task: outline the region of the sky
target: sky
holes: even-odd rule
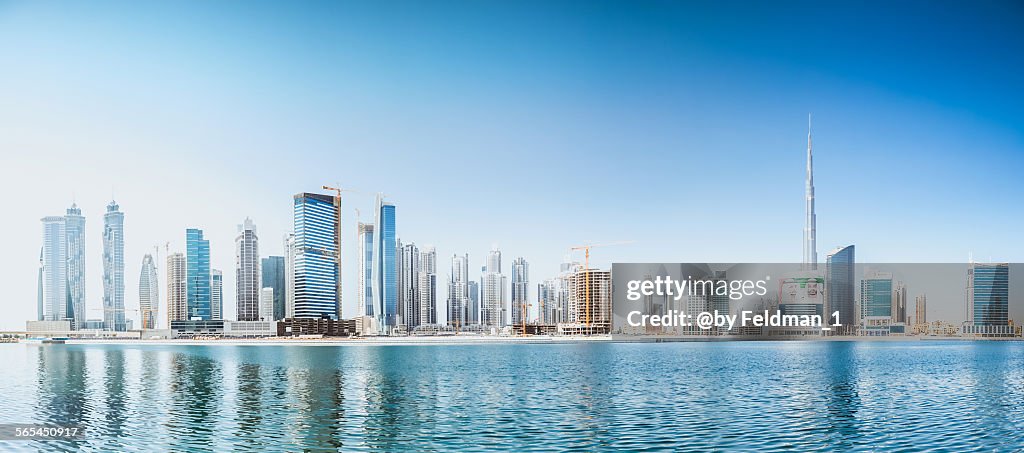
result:
[[[819,259],[836,245],[855,244],[860,262],[963,262],[975,260],[1024,261],[1024,178],[1024,8],[1017,2],[662,2],[562,1],[480,2],[350,1],[318,2],[40,2],[0,0],[0,197],[6,212],[0,231],[7,241],[0,264],[0,329],[20,329],[35,313],[41,216],[61,215],[74,200],[87,218],[87,307],[102,307],[102,213],[113,197],[125,212],[126,306],[136,309],[142,256],[158,247],[162,289],[165,251],[184,251],[184,228],[201,227],[211,241],[212,267],[224,270],[225,313],[234,314],[234,241],[237,225],[250,216],[257,225],[262,255],[282,254],[282,236],[292,229],[292,195],[333,183],[357,190],[344,199],[344,314],[355,314],[355,221],[372,219],[373,193],[382,192],[397,205],[397,232],[402,241],[437,247],[439,282],[447,281],[451,255],[468,253],[475,269],[495,244],[502,250],[506,269],[517,255],[530,261],[531,299],[537,282],[555,275],[572,245],[609,241],[636,242],[592,250],[592,264],[605,268],[613,262],[797,262],[801,257],[807,114],[813,113]],[[928,307],[937,318],[961,321],[963,306]],[[439,284],[439,317],[445,318],[446,285]]]

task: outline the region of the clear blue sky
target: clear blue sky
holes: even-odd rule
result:
[[[855,243],[859,261],[963,262],[969,257],[1010,261],[1024,260],[1024,178],[1024,7],[1014,2],[588,2],[52,2],[0,2],[0,193],[5,209],[0,328],[20,328],[34,313],[41,216],[61,214],[75,197],[88,219],[87,304],[101,307],[101,215],[113,192],[126,214],[127,305],[135,308],[142,255],[158,243],[182,251],[186,226],[202,227],[211,239],[214,267],[225,270],[225,311],[234,314],[234,226],[250,215],[258,225],[264,254],[280,254],[282,234],[291,229],[291,195],[335,182],[368,192],[385,191],[398,207],[398,233],[405,241],[437,245],[441,281],[446,279],[451,254],[468,252],[476,267],[494,242],[501,246],[507,266],[516,255],[530,260],[532,282],[554,275],[569,246],[592,241],[637,240],[634,245],[594,250],[595,261],[746,262],[800,260],[806,114],[814,112],[819,257],[835,245]],[[372,198],[352,194],[346,203],[346,313],[355,313],[354,208],[370,218]],[[939,316],[957,320],[963,308],[937,307]]]

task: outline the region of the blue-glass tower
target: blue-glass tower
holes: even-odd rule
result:
[[[186,230],[186,319],[195,319],[212,320],[211,274],[210,261],[210,250],[209,241],[203,238],[203,230],[191,228]]]
[[[832,312],[839,311],[839,321],[842,326],[838,329],[838,333],[847,334],[854,333],[857,322],[855,311],[855,282],[854,278],[855,262],[855,246],[839,247],[828,254],[827,259],[826,291],[827,299],[827,311],[826,316],[831,316]]]
[[[275,320],[279,320],[285,318],[285,293],[286,289],[285,258],[282,256],[269,256],[262,259],[261,267],[262,277],[262,286],[273,288],[274,292],[273,301],[273,315]]]
[[[974,326],[1005,326],[1009,325],[1008,308],[1009,284],[1009,265],[1005,263],[971,263],[968,273],[969,279],[969,293],[971,312],[968,314],[973,322]]]
[[[298,318],[319,318],[326,317],[337,319],[340,312],[340,300],[337,289],[339,274],[336,258],[338,252],[337,241],[338,215],[332,196],[312,193],[301,193],[293,196],[293,215],[295,235],[295,258],[294,315]]]
[[[380,312],[377,316],[383,328],[390,328],[396,326],[397,322],[398,297],[397,276],[397,253],[395,217],[395,207],[392,203],[384,201],[382,195],[377,196],[376,224],[374,229],[376,234],[375,255],[375,278],[377,286],[374,296],[378,297]]]

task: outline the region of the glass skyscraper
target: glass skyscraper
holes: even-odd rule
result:
[[[124,290],[124,214],[119,211],[119,205],[112,200],[104,215],[103,250],[103,283],[104,293],[103,297],[104,323],[105,330],[122,331],[128,330],[125,319]]]
[[[280,320],[285,317],[286,305],[286,281],[285,256],[269,256],[262,259],[261,265],[262,279],[262,286],[265,288],[273,288],[273,320]]]
[[[293,213],[295,242],[294,249],[295,258],[294,267],[295,276],[294,291],[294,317],[299,318],[316,318],[327,317],[338,319],[340,311],[340,298],[337,292],[337,284],[340,277],[336,259],[338,251],[336,239],[338,224],[338,217],[332,196],[310,193],[301,193],[293,196]]]
[[[211,310],[211,318],[215,320],[223,320],[223,274],[221,270],[215,269],[211,269],[211,288],[210,292]]]
[[[878,272],[868,270],[861,281],[860,308],[860,316],[864,335],[888,335],[892,322],[893,278],[891,273]]]
[[[376,309],[380,310],[375,312],[380,327],[387,333],[397,324],[398,298],[398,287],[396,222],[395,205],[384,200],[382,194],[378,194],[376,202],[377,207],[375,224],[376,242],[374,248],[374,279],[376,287],[374,293]]]
[[[358,225],[358,276],[357,301],[359,308],[359,315],[374,317],[377,312],[374,308],[373,270],[374,250],[374,225],[360,222]]]
[[[86,311],[85,302],[86,298],[85,283],[85,245],[86,239],[85,230],[86,222],[78,205],[74,203],[66,210],[65,223],[67,250],[68,307],[71,312],[69,316],[74,319],[77,328],[83,325],[86,319]]]
[[[512,282],[511,291],[512,304],[511,308],[512,320],[512,325],[517,326],[521,325],[529,316],[529,310],[528,306],[529,302],[528,295],[529,280],[528,273],[529,266],[524,257],[518,257],[513,262],[512,267],[511,278]]]
[[[191,228],[186,230],[186,320],[194,319],[207,320],[213,319],[213,308],[211,286],[212,280],[210,262],[210,248],[209,241],[203,238],[203,230]]]
[[[843,325],[837,329],[837,334],[854,334],[858,321],[855,316],[855,283],[854,279],[855,257],[855,247],[852,245],[844,247],[840,247],[827,254],[826,286],[827,304],[826,315],[830,317],[832,312],[839,311],[839,322]]]
[[[971,263],[968,272],[968,294],[970,311],[968,315],[974,326],[1005,326],[1009,324],[1008,309],[1009,283],[1009,265],[1005,263]]]
[[[44,320],[49,321],[69,320],[73,315],[73,309],[69,309],[67,269],[67,245],[65,216],[48,216],[41,219],[43,231],[42,264],[42,283]]]

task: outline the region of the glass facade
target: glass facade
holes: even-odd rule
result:
[[[339,272],[336,262],[337,247],[336,242],[338,219],[332,196],[309,193],[302,193],[293,196],[293,216],[295,232],[295,262],[294,315],[298,318],[316,318],[327,317],[337,320],[340,309],[337,287]]]
[[[282,256],[270,256],[262,259],[261,267],[262,277],[262,286],[265,287],[273,288],[273,319],[276,320],[284,319],[286,306],[285,301],[286,295],[285,258]]]
[[[103,248],[103,293],[104,323],[107,330],[121,331],[127,330],[125,315],[124,291],[125,287],[124,280],[124,214],[119,211],[119,205],[112,201],[108,206],[104,217]]]
[[[397,322],[398,294],[397,279],[397,255],[395,216],[395,206],[390,203],[379,201],[379,216],[376,230],[378,234],[378,252],[380,269],[377,274],[382,312],[380,317],[382,322],[381,326],[394,327]]]
[[[881,317],[892,318],[892,310],[893,282],[891,274],[875,274],[866,276],[861,282],[861,318],[874,317]]]
[[[972,311],[971,315],[974,326],[1005,326],[1009,324],[1008,311],[1009,281],[1009,265],[1005,263],[989,264],[971,263],[968,273],[969,288],[968,288]]]
[[[202,229],[186,229],[186,320],[198,319],[203,320],[209,320],[213,319],[211,283],[212,283],[210,263],[210,250],[209,241],[204,239]]]
[[[839,322],[843,325],[838,329],[839,333],[852,333],[852,327],[858,323],[855,314],[855,285],[854,281],[855,251],[854,245],[833,250],[827,257],[827,272],[826,279],[827,311],[829,315],[834,311],[839,311]]]

